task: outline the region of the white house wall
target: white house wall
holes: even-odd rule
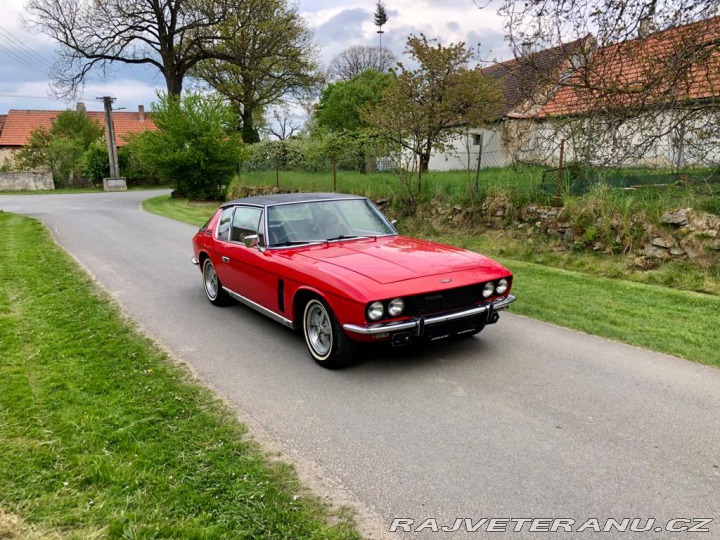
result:
[[[601,126],[588,119],[562,120],[505,120],[490,127],[469,130],[469,155],[465,134],[456,137],[444,152],[433,151],[428,168],[432,171],[476,169],[479,147],[473,139],[481,133],[483,137],[483,146],[481,168],[502,167],[518,162],[539,164],[549,167],[557,167],[560,157],[560,141],[564,139],[564,162],[587,160],[597,165],[660,168],[710,166],[720,166],[720,124],[717,111],[699,112],[685,122],[685,128],[681,130],[678,118],[686,117],[686,111],[670,111],[624,122],[617,130]]]

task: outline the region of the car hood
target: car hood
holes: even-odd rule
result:
[[[496,274],[505,270],[501,265],[490,259],[479,254],[451,246],[399,236],[325,244],[321,247],[305,250],[297,255],[320,264],[331,272],[333,268],[358,274],[381,284],[389,284],[425,276],[452,273],[471,269],[484,273]]]

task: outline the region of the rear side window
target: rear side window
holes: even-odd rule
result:
[[[231,227],[234,207],[228,207],[223,210],[219,219],[217,230],[217,238],[224,241],[228,241]]]

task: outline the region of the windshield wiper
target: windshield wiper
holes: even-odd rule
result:
[[[375,239],[376,237],[375,236],[361,235],[338,235],[338,236],[330,238],[327,239],[328,242],[332,241],[350,239],[358,239],[371,238]]]
[[[286,241],[272,244],[273,247],[279,247],[277,246],[283,247],[287,246],[306,245],[317,244],[321,244],[326,242],[326,240],[304,240],[302,241]]]

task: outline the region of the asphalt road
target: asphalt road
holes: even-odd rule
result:
[[[334,372],[317,367],[311,360],[300,336],[240,305],[217,309],[204,298],[199,270],[190,264],[193,227],[140,211],[139,202],[154,192],[132,192],[108,194],[0,196],[0,209],[38,217],[51,230],[57,241],[99,281],[147,333],[191,367],[201,380],[225,397],[260,440],[284,453],[318,492],[359,508],[364,527],[373,537],[410,538],[461,537],[465,534],[433,533],[431,520],[421,534],[386,534],[393,518],[412,518],[414,528],[433,517],[438,526],[451,526],[456,518],[563,518],[576,520],[576,527],[592,518],[604,519],[655,518],[657,527],[674,518],[715,518],[708,533],[531,533],[526,522],[521,532],[481,534],[493,538],[587,537],[618,538],[720,538],[720,369],[706,367],[506,313],[498,323],[475,338],[407,352],[380,350],[355,367]]]

